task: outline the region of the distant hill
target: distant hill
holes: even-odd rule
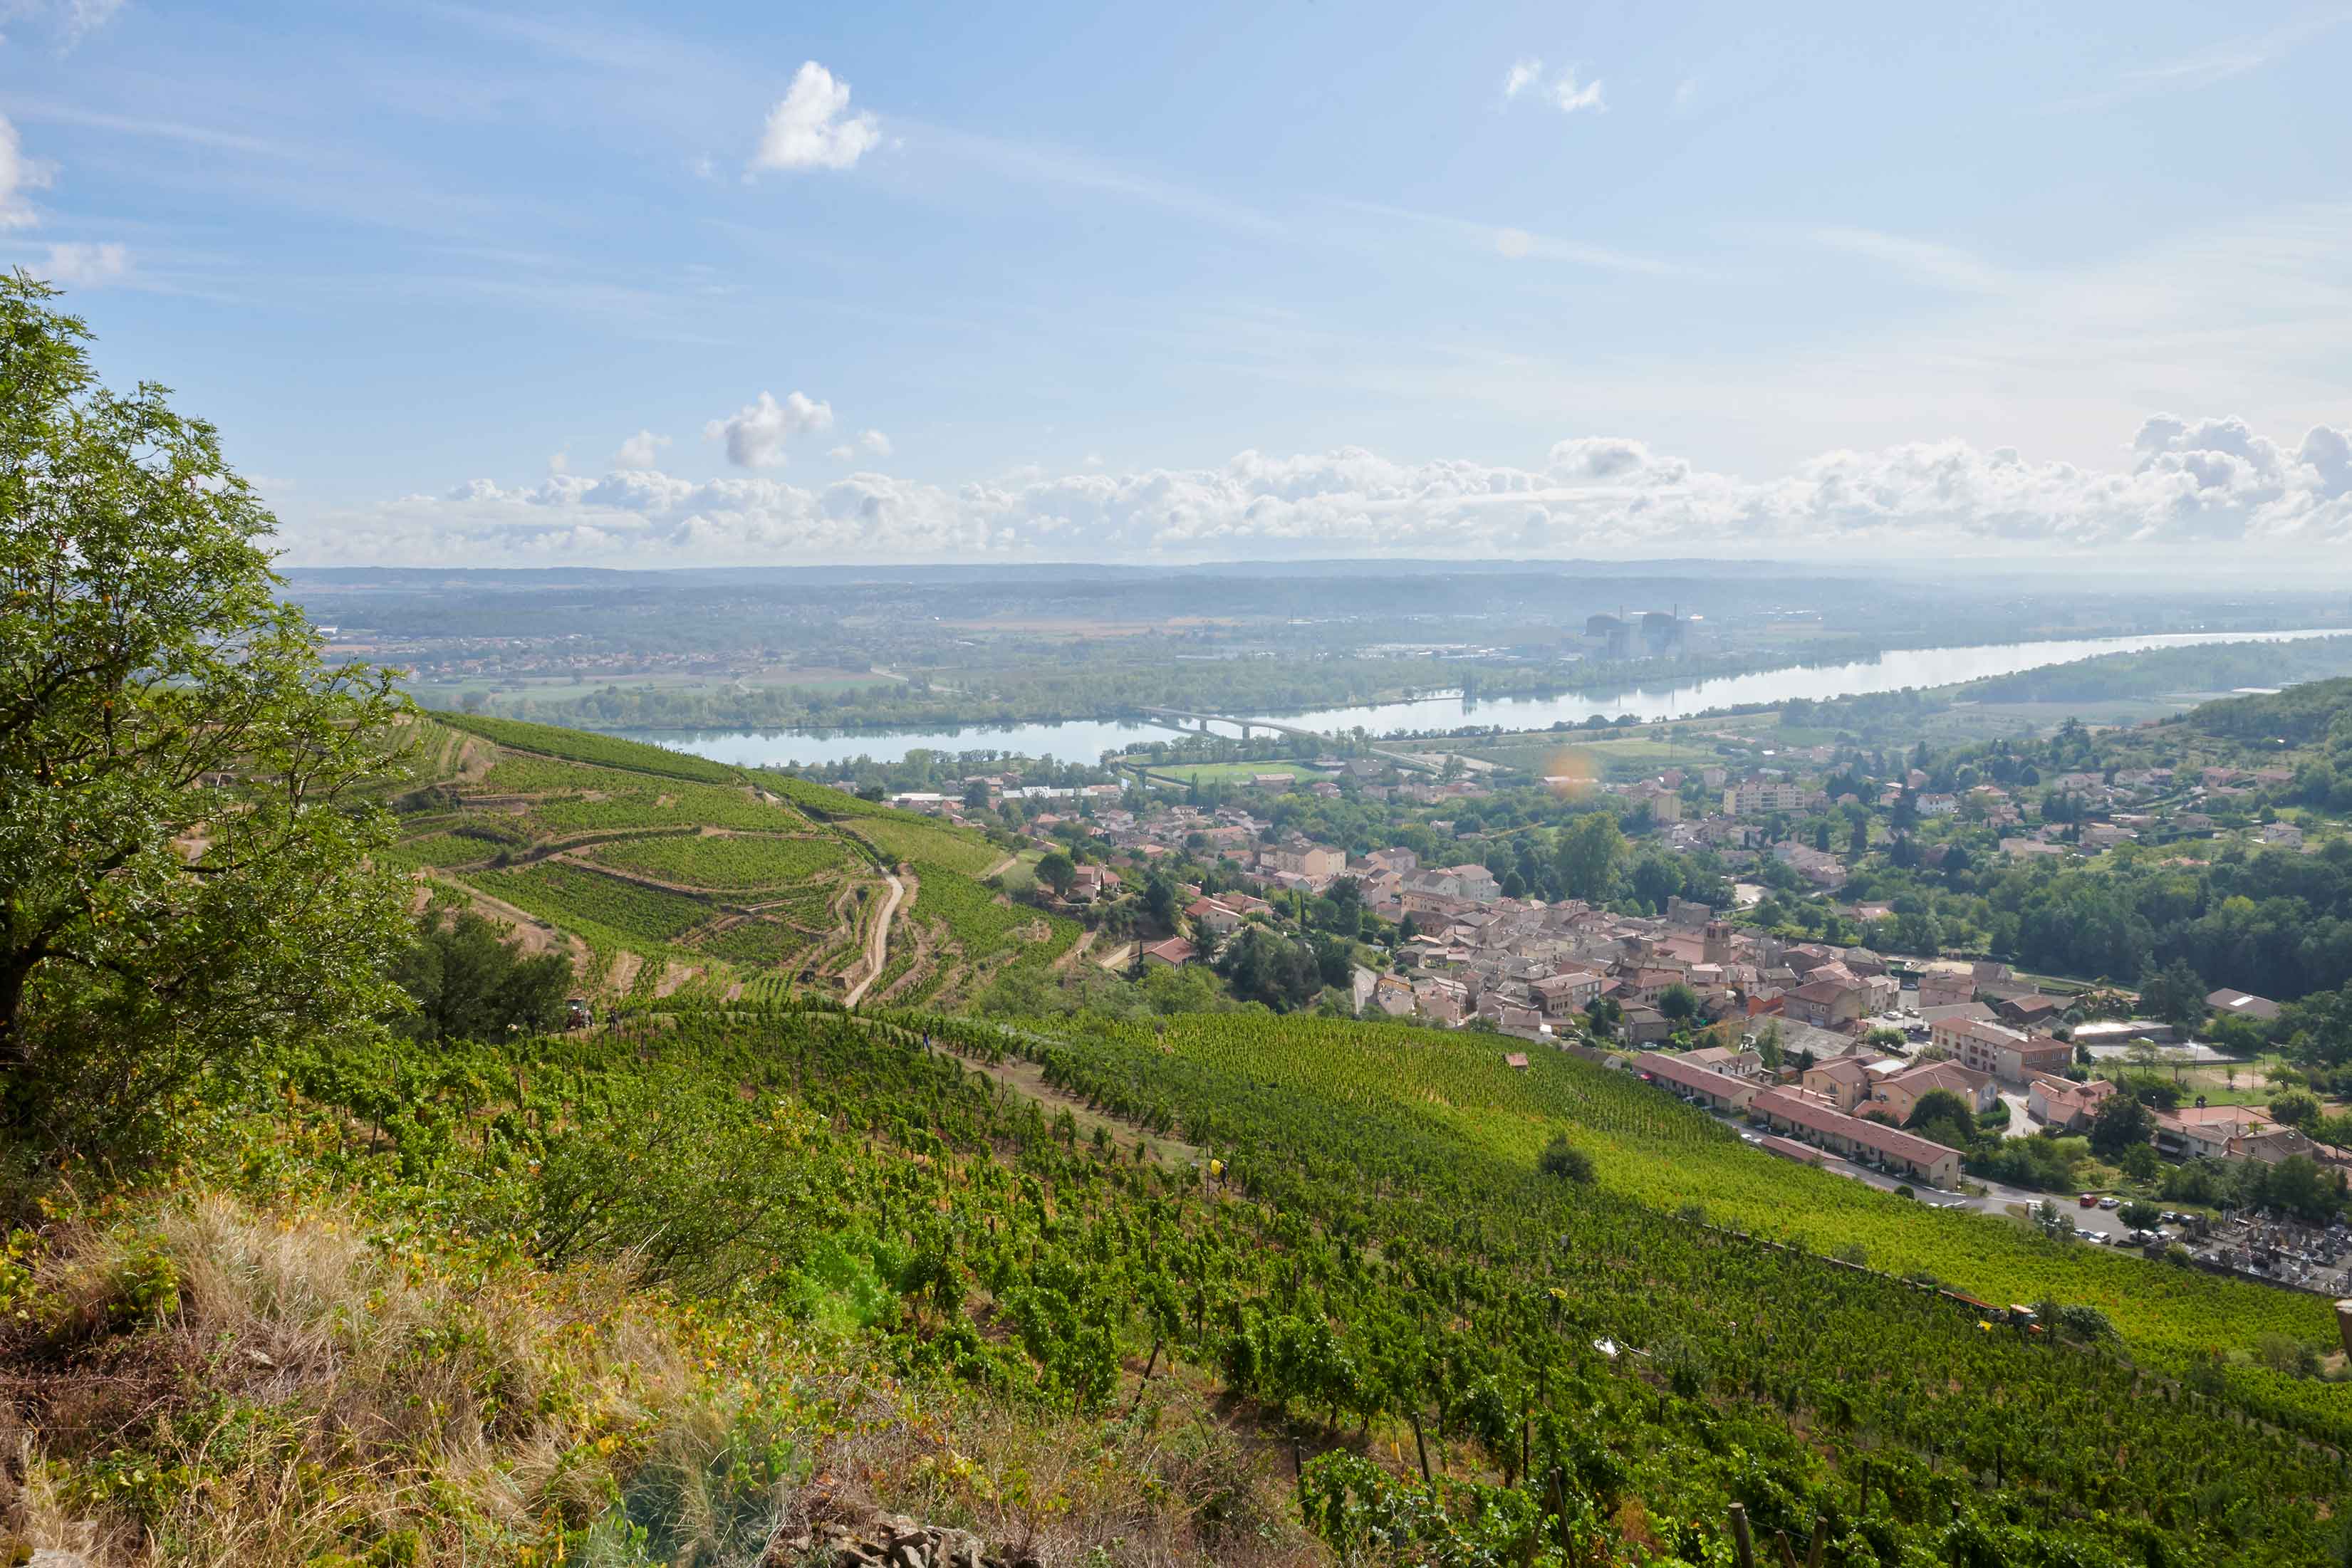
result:
[[[2326,738],[2337,721],[2352,712],[2352,676],[2304,683],[2277,693],[2224,699],[2202,705],[2184,716],[2184,723],[2204,734],[2245,742],[2284,741],[2292,746],[2311,746]]]

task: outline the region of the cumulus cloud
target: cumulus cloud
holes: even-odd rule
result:
[[[867,429],[859,436],[859,442],[866,451],[875,455],[887,457],[892,455],[893,445],[888,437],[877,429]]]
[[[705,427],[705,439],[724,439],[729,462],[740,466],[772,466],[785,462],[784,448],[791,436],[804,432],[823,432],[832,429],[835,415],[828,402],[814,401],[796,390],[780,403],[765,390],[757,400],[729,418],[710,420]]]
[[[751,166],[756,170],[847,169],[880,141],[879,123],[871,113],[848,113],[851,89],[814,60],[803,63],[783,97],[772,108]]]
[[[1586,83],[1580,80],[1578,68],[1572,65],[1563,68],[1546,86],[1542,59],[1524,55],[1516,59],[1506,73],[1503,95],[1506,102],[1538,89],[1561,113],[1571,114],[1585,110],[1604,111],[1606,108],[1602,82],[1597,78]]]
[[[131,269],[128,251],[122,244],[111,242],[65,242],[49,245],[46,276],[48,281],[68,287],[94,287],[125,277]]]
[[[650,469],[657,463],[659,452],[671,444],[671,437],[659,435],[642,428],[638,433],[625,439],[617,449],[616,460],[621,467],[628,469]]]
[[[1714,551],[1846,559],[1880,550],[1913,557],[2180,551],[2305,559],[2352,547],[2352,432],[2320,426],[2292,445],[2255,433],[2237,419],[2148,418],[2115,467],[2089,468],[1949,441],[1822,454],[1780,475],[1753,480],[1709,471],[1630,437],[1578,436],[1557,443],[1538,466],[1519,467],[1453,460],[1405,464],[1358,447],[1288,457],[1245,451],[1217,468],[1023,473],[994,481],[941,486],[862,471],[829,485],[801,487],[754,475],[697,483],[650,471],[555,476],[521,489],[479,481],[334,519],[332,536],[289,530],[303,559],[630,563],[1026,559],[1184,560],[1336,557],[1636,558]]]
[[[1571,68],[1561,73],[1552,86],[1551,94],[1554,104],[1563,113],[1574,113],[1583,110],[1603,111],[1606,108],[1602,82],[1598,78],[1580,85],[1575,68]]]
[[[49,167],[25,155],[16,129],[5,116],[0,116],[0,228],[25,227],[37,222],[37,214],[26,197],[28,192],[47,187],[50,180]]]

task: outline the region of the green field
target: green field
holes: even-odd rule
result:
[[[1150,778],[1173,784],[1219,784],[1240,787],[1248,786],[1253,775],[1282,773],[1297,779],[1327,777],[1318,770],[1302,763],[1273,760],[1259,762],[1162,764],[1149,767]]]

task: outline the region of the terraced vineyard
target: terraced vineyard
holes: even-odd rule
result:
[[[877,861],[912,863],[925,889],[893,926],[879,995],[961,996],[1011,963],[1050,963],[1076,939],[1076,926],[1005,903],[971,879],[1004,857],[978,836],[793,779],[758,776],[622,738],[468,716],[418,720],[411,755],[417,766],[398,799],[405,834],[387,858],[402,867],[475,892],[578,943],[589,956],[589,988],[615,992],[729,990],[765,979],[839,996],[864,973],[866,932],[878,915],[884,885]]]
[[[917,935],[910,945],[893,944],[897,955],[877,984],[877,995],[901,1004],[935,1003],[969,997],[1006,968],[1050,967],[1076,943],[1080,927],[1063,917],[1013,903],[1007,895],[976,879],[1011,858],[987,841],[925,819],[896,815],[856,820],[851,829],[890,862],[910,868],[917,881],[916,896],[904,920]]]
[[[812,832],[808,837],[721,835],[640,839],[600,846],[587,855],[594,863],[681,885],[735,894],[764,890],[789,893],[816,878],[835,876],[857,866],[852,852],[835,837]]]

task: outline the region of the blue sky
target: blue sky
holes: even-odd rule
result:
[[[70,284],[110,377],[162,379],[212,420],[281,513],[290,559],[631,563],[1016,557],[1129,559],[1456,552],[1505,555],[2151,552],[2294,559],[2352,540],[2352,13],[2157,5],[1996,7],[1239,5],[505,10],[460,5],[175,6],[129,0],[0,0],[0,102],[15,147],[0,162],[0,254]]]

